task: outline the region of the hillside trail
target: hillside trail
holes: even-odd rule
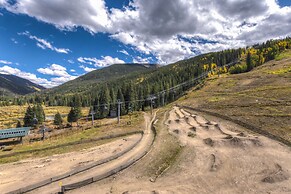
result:
[[[291,193],[291,148],[282,144],[263,136],[251,133],[242,127],[228,121],[222,119],[197,112],[187,110],[174,106],[169,112],[165,112],[163,116],[167,115],[165,120],[159,122],[163,127],[158,130],[167,130],[167,133],[161,132],[166,136],[170,135],[176,137],[178,143],[183,148],[179,157],[171,165],[168,169],[153,182],[147,174],[148,162],[155,159],[150,157],[159,157],[161,147],[155,146],[151,151],[150,156],[146,157],[133,168],[129,168],[122,173],[115,176],[114,179],[109,179],[69,192],[70,193],[103,193],[148,194],[152,193],[173,194],[211,193],[226,194],[240,193],[257,194],[269,193],[274,194],[287,194]],[[157,141],[163,142],[163,136],[157,135]]]
[[[100,165],[91,169],[77,174],[71,177],[66,178],[62,180],[48,185],[32,191],[28,193],[56,193],[60,191],[60,185],[65,185],[70,184],[90,178],[96,176],[100,176],[117,168],[121,166],[125,166],[126,165],[131,161],[135,159],[139,159],[143,155],[145,151],[149,150],[151,146],[154,139],[154,135],[152,130],[151,128],[151,124],[155,118],[156,114],[156,111],[151,117],[148,113],[144,113],[144,134],[140,142],[133,149],[116,159]]]

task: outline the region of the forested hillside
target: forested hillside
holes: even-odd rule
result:
[[[159,67],[158,65],[152,64],[117,64],[101,69],[95,70],[77,78],[77,79],[67,82],[60,86],[44,91],[43,90],[44,93],[55,94],[69,94],[67,93],[73,94],[81,92],[88,91],[92,89],[98,84],[105,82],[109,82],[123,77],[136,75],[153,70]]]
[[[122,114],[125,114],[132,110],[141,110],[150,105],[150,98],[156,107],[173,101],[182,95],[191,87],[198,83],[198,81],[190,82],[190,81],[206,72],[208,76],[230,72],[231,73],[240,73],[249,71],[253,68],[273,59],[281,52],[291,48],[291,38],[288,38],[280,40],[270,40],[265,43],[256,45],[252,47],[226,50],[220,52],[216,52],[205,54],[181,61],[162,67],[141,73],[130,73],[123,77],[116,77],[107,81],[99,82],[93,82],[86,90],[82,90],[77,93],[67,93],[66,95],[58,94],[56,91],[52,92],[35,94],[35,96],[19,99],[13,103],[24,103],[27,101],[31,103],[44,103],[50,106],[62,105],[69,106],[93,106],[97,118],[102,118],[108,116],[110,112],[116,110],[116,103],[118,99],[122,102]],[[225,65],[233,63],[230,68]],[[85,78],[81,77],[77,80],[81,81]],[[86,77],[91,77],[91,74],[87,74]],[[187,82],[189,84],[180,84]],[[102,71],[106,71],[105,67]]]

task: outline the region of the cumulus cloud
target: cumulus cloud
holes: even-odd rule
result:
[[[134,47],[139,51],[146,54],[150,53],[156,56],[160,63],[167,63],[192,56],[201,53],[236,47],[249,45],[255,42],[261,42],[268,39],[290,35],[290,17],[287,16],[291,14],[290,8],[280,8],[275,0],[264,0],[260,1],[246,0],[222,0],[218,1],[208,0],[194,0],[190,1],[180,0],[161,0],[153,1],[135,0],[125,10],[113,9],[111,17],[112,25],[116,29],[111,37]],[[198,38],[202,37],[206,40],[215,40],[210,43],[199,43],[192,41]],[[191,42],[178,37],[188,37]]]
[[[4,6],[8,4],[7,3],[6,0],[0,0],[0,6]],[[0,14],[1,14],[1,13],[0,12]]]
[[[8,10],[14,13],[26,14],[39,20],[48,23],[52,24],[62,29],[70,30],[78,26],[80,26],[89,31],[93,33],[103,31],[106,29],[109,24],[108,14],[106,9],[104,0],[69,0],[71,1],[65,0],[16,0],[16,3],[5,6]]]
[[[85,64],[92,65],[95,67],[104,67],[114,64],[118,64],[125,63],[124,61],[118,58],[114,58],[110,56],[102,56],[102,59],[92,58],[83,57],[79,57],[77,60],[81,63]]]
[[[63,66],[57,64],[53,64],[48,67],[44,68],[41,68],[37,69],[38,72],[43,74],[45,75],[56,76],[50,79],[51,82],[50,83],[51,86],[49,87],[53,87],[62,84],[66,82],[74,79],[78,77],[77,76],[73,76],[68,73],[66,68]],[[71,70],[69,70],[72,72],[75,72]]]
[[[109,10],[106,6],[105,0],[86,0],[82,1],[76,0],[72,1],[60,0],[15,0],[15,3],[1,4],[8,10],[17,14],[25,14],[44,22],[52,24],[61,29],[72,30],[77,27],[81,27],[92,33],[104,32],[109,34],[110,37],[123,43],[146,55],[154,55],[160,63],[168,63],[172,62],[202,53],[235,47],[242,46],[264,41],[271,38],[276,38],[291,35],[290,30],[291,20],[290,22],[291,7],[279,7],[277,0],[262,0],[258,1],[250,0],[159,0],[152,1],[142,0],[133,0],[126,6],[121,9],[117,9],[113,8]],[[105,58],[99,60],[95,58],[80,58],[79,62],[97,67],[103,67],[108,65]],[[38,40],[38,46],[46,48],[48,45]],[[206,42],[198,42],[202,38]]]
[[[73,76],[68,73],[66,68],[62,66],[57,64],[53,64],[50,66],[45,68],[41,68],[37,69],[38,72],[45,75],[55,76],[50,79],[41,78],[39,77],[35,74],[26,72],[19,69],[8,66],[9,65],[13,64],[14,63],[4,60],[0,60],[0,63],[5,64],[4,66],[0,67],[0,74],[9,74],[17,76],[28,80],[34,83],[38,84],[47,88],[51,88],[62,84],[66,82],[74,79],[78,77],[79,76]],[[75,70],[71,69],[70,72],[75,72]]]
[[[49,67],[45,68],[41,68],[37,69],[37,71],[43,74],[48,75],[56,76],[65,77],[69,77],[71,76],[67,73],[67,69],[64,67],[60,65],[56,64],[53,64]]]
[[[30,34],[30,32],[26,31],[27,32],[18,33],[19,35],[23,35],[29,37],[29,39],[34,40],[36,41],[36,45],[41,48],[45,50],[45,49],[49,49],[53,51],[55,51],[59,53],[69,54],[67,53],[71,52],[70,49],[64,48],[58,48],[52,45],[53,44],[49,42],[44,39],[39,38]]]

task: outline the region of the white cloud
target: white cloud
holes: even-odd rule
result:
[[[50,82],[46,79],[40,78],[35,75],[35,74],[24,72],[16,68],[13,68],[9,66],[4,65],[6,66],[0,67],[0,73],[3,74],[9,74],[17,76],[28,80],[34,83],[41,85],[45,87],[50,85]]]
[[[71,76],[69,77],[59,77],[51,78],[51,81],[57,85],[59,85],[72,80],[77,78],[79,76]]]
[[[53,64],[49,67],[45,68],[41,68],[37,69],[37,71],[43,74],[48,75],[56,76],[65,77],[69,77],[71,76],[67,73],[67,69],[64,67],[60,65],[56,64]]]
[[[35,74],[26,72],[19,69],[8,66],[9,65],[13,63],[8,61],[2,60],[0,60],[0,63],[7,65],[0,67],[0,74],[9,74],[17,76],[28,80],[32,82],[48,88],[54,87],[62,84],[66,82],[77,78],[79,76],[73,76],[67,73],[66,68],[62,66],[57,64],[53,64],[49,67],[45,68],[40,68],[36,70],[41,73],[47,75],[56,76],[58,77],[54,77],[49,80],[44,78],[37,77]],[[72,69],[71,72],[73,72]]]
[[[38,72],[44,74],[44,75],[57,76],[50,79],[50,87],[52,87],[57,86],[66,82],[74,79],[78,77],[79,76],[73,76],[68,73],[66,68],[60,65],[56,64],[53,64],[48,67],[44,68],[41,68],[37,69]],[[69,71],[74,72],[76,71],[72,69]]]
[[[74,61],[70,59],[67,61],[71,64],[74,64]]]
[[[69,54],[67,53],[71,52],[70,49],[64,48],[58,48],[53,46],[52,43],[49,42],[44,39],[39,38],[30,34],[30,32],[26,31],[25,32],[19,33],[17,34],[22,35],[24,35],[30,38],[31,39],[36,41],[36,45],[41,48],[45,50],[45,49],[49,49],[53,51],[55,51],[59,53]]]
[[[158,59],[160,63],[169,63],[181,59],[202,53],[235,47],[242,46],[264,41],[271,38],[276,38],[291,35],[290,29],[291,21],[290,17],[291,13],[291,6],[281,8],[278,4],[277,0],[262,0],[258,1],[250,0],[159,0],[152,1],[142,0],[134,0],[130,1],[129,5],[120,9],[108,9],[105,4],[105,0],[87,0],[79,1],[53,0],[49,1],[45,0],[16,0],[16,4],[8,4],[4,5],[7,10],[18,14],[25,14],[44,22],[50,23],[61,29],[72,30],[78,27],[82,27],[92,33],[104,32],[109,34],[110,37],[130,46],[136,50],[145,54],[152,54]],[[103,59],[89,58],[80,58],[79,62],[99,67],[103,67],[109,65],[104,57]],[[39,47],[48,49],[48,45],[41,41],[37,41]],[[204,42],[196,41],[202,37]],[[185,36],[188,39],[180,39]],[[65,52],[63,49],[58,51]]]
[[[77,60],[81,63],[92,65],[94,65],[96,67],[104,67],[114,64],[118,64],[125,63],[124,61],[118,58],[114,58],[110,56],[102,56],[102,59],[93,58],[79,57]]]
[[[150,53],[156,56],[160,63],[167,63],[192,56],[197,54],[235,47],[241,46],[245,46],[254,42],[261,42],[274,37],[290,35],[290,20],[288,16],[291,12],[286,9],[280,8],[275,0],[264,0],[260,1],[246,0],[222,0],[218,1],[206,0],[194,0],[190,1],[180,0],[158,0],[154,1],[134,0],[131,5],[124,10],[114,9],[110,17],[115,30],[111,37],[118,40],[123,43],[134,47],[139,51],[146,54]],[[197,43],[194,41],[189,41],[178,38],[182,36],[193,39],[200,37],[204,37],[206,43]],[[276,21],[272,22],[271,16],[280,14]],[[271,26],[278,26],[275,31]],[[207,40],[212,40],[213,42],[207,44]],[[283,25],[282,29],[278,28]],[[288,13],[283,16],[283,13]],[[265,23],[267,25],[261,26]]]
[[[6,0],[0,0],[0,7],[3,6],[7,5],[6,4]],[[1,14],[1,13],[0,12],[0,14]]]
[[[71,69],[70,72],[74,72],[73,73],[77,71],[73,69]]]
[[[15,38],[11,38],[11,40],[14,44],[18,44],[18,42]]]
[[[129,56],[129,54],[126,50],[122,49],[124,50],[117,51],[124,54],[125,55]]]
[[[81,68],[86,72],[90,72],[96,70],[95,68],[90,68],[83,65],[79,66]]]
[[[139,56],[133,58],[133,63],[137,63],[141,64],[146,63],[151,63],[152,58],[151,57],[145,58],[143,58]]]
[[[0,63],[7,65],[14,64],[12,62],[4,60],[0,60]]]
[[[80,26],[89,31],[93,33],[94,32],[106,31],[107,26],[110,25],[107,9],[106,9],[104,0],[76,0],[72,1],[64,0],[16,0],[16,3],[12,5],[6,6],[8,10],[14,13],[26,14],[39,20],[48,23],[52,24],[56,26],[61,29],[70,30],[78,26]]]

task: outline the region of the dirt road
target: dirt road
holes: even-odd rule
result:
[[[113,169],[130,164],[133,161],[138,159],[144,155],[145,151],[149,150],[152,143],[154,139],[154,135],[152,130],[151,127],[151,123],[152,123],[155,116],[154,114],[153,119],[147,114],[145,112],[144,117],[145,121],[144,124],[145,129],[144,134],[139,144],[130,151],[115,160],[113,160],[104,164],[98,166],[87,171],[82,172],[68,178],[66,178],[58,182],[53,183],[35,190],[34,190],[29,193],[56,193],[60,191],[60,186],[70,184],[87,179],[92,177],[99,176],[103,176],[101,175],[106,174],[109,172]]]
[[[163,123],[168,126],[159,130],[168,130],[168,133],[159,132],[164,136],[158,136],[157,141],[163,142],[167,135],[173,136],[177,138],[178,142],[183,148],[182,152],[179,156],[156,180],[152,181],[151,177],[155,175],[148,174],[147,169],[150,169],[150,161],[158,159],[162,151],[159,146],[155,146],[150,155],[144,158],[132,168],[126,170],[113,179],[109,179],[93,184],[68,193],[167,193],[180,193],[184,194],[197,193],[221,193],[225,194],[240,193],[269,193],[280,194],[291,193],[291,151],[289,147],[260,135],[250,133],[245,129],[233,123],[214,117],[197,112],[192,112],[175,107],[169,111],[166,121],[158,121]]]

